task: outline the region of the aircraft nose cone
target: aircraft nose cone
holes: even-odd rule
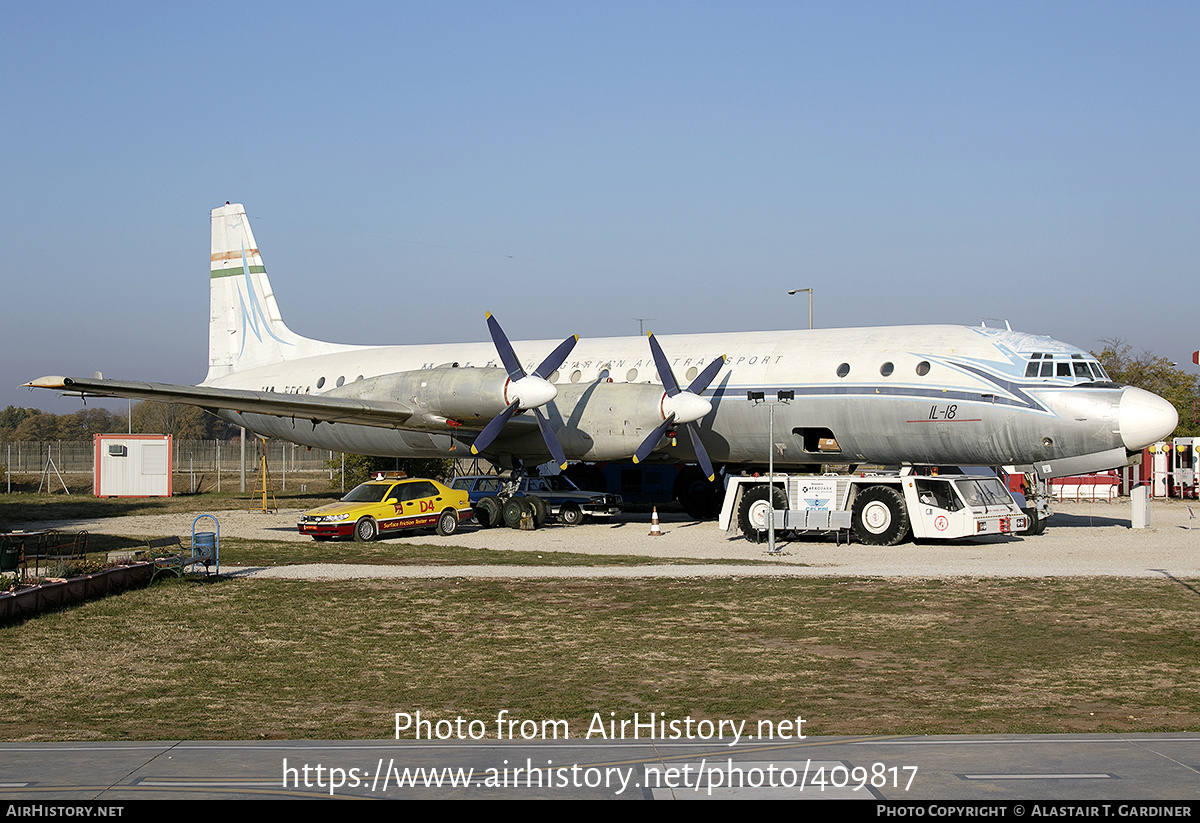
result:
[[[1127,387],[1124,391],[1119,406],[1119,430],[1125,446],[1129,451],[1138,451],[1168,436],[1175,428],[1178,422],[1178,415],[1174,406],[1164,399],[1147,391],[1133,387]]]

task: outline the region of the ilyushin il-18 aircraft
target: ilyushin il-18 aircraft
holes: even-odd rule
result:
[[[485,315],[492,343],[375,346],[332,344],[297,335],[284,323],[243,205],[230,203],[212,211],[211,304],[208,375],[197,387],[96,378],[42,377],[26,385],[88,395],[125,397],[198,405],[258,435],[345,453],[422,458],[481,455],[504,467],[578,461],[667,461],[696,465],[698,481],[724,470],[766,467],[770,448],[775,468],[786,470],[826,463],[931,466],[1020,466],[1049,477],[1115,468],[1175,429],[1178,414],[1169,402],[1142,389],[1114,384],[1089,352],[1044,336],[984,327],[937,325],[700,334],[510,342],[495,316]],[[773,438],[768,446],[768,415],[747,393],[792,393],[790,401],[774,405]]]

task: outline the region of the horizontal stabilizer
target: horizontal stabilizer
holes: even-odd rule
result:
[[[188,404],[214,410],[220,409],[329,423],[350,423],[379,427],[399,427],[412,416],[412,409],[400,402],[330,397],[326,395],[307,395],[127,381],[49,376],[23,384],[29,387],[57,389],[73,394],[129,398]]]

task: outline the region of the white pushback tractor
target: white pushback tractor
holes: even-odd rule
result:
[[[1029,522],[1003,483],[993,475],[940,474],[935,476],[904,473],[845,475],[774,475],[769,485],[766,477],[729,476],[718,528],[728,532],[736,525],[751,542],[766,540],[773,507],[775,531],[834,533],[849,531],[864,545],[894,546],[910,536],[920,539],[950,539],[1027,531]]]

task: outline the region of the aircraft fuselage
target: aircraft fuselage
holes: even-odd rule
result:
[[[1124,463],[1127,445],[1122,436],[1121,404],[1130,389],[1088,377],[1025,377],[1032,351],[1069,363],[1095,361],[1087,352],[1044,337],[993,329],[952,326],[914,326],[671,336],[660,339],[681,382],[723,353],[728,360],[705,395],[714,409],[699,425],[712,460],[730,465],[767,463],[767,408],[747,401],[747,391],[761,391],[772,401],[780,390],[795,392],[794,401],[775,404],[773,448],[775,465],[786,467],[825,462],[947,465],[1037,464],[1090,455],[1104,463]],[[341,347],[335,352],[290,361],[209,381],[209,386],[354,398],[390,398],[415,409],[401,429],[310,422],[262,415],[226,413],[225,417],[264,435],[337,451],[407,457],[465,457],[475,429],[505,406],[505,376],[493,348],[483,343],[430,346]],[[663,392],[644,338],[583,339],[551,379],[559,394],[544,410],[568,458],[589,461],[624,460],[663,418],[659,407]],[[549,457],[534,422],[517,416],[490,451],[538,462]],[[555,345],[556,340],[513,343],[528,372]],[[659,450],[669,459],[695,460],[687,437],[678,437],[675,446]]]

